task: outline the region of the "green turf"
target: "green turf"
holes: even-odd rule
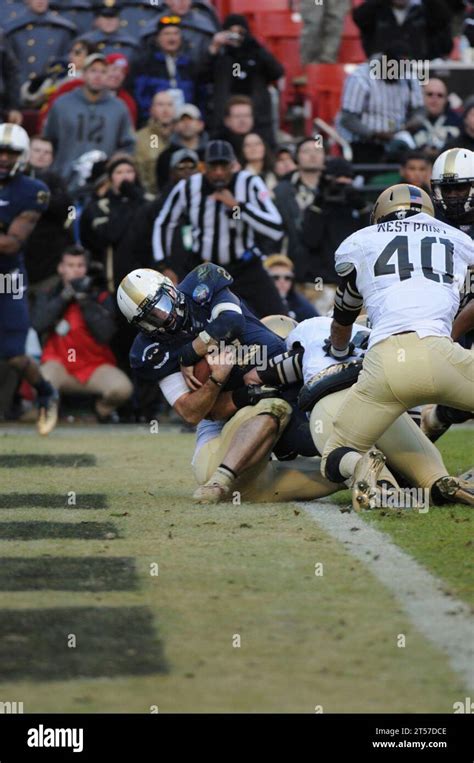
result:
[[[10,681],[0,685],[1,697],[24,700],[25,712],[149,712],[153,706],[164,712],[246,711],[251,712],[311,712],[321,704],[325,712],[451,712],[453,704],[467,692],[449,667],[446,658],[418,633],[391,594],[356,560],[293,504],[198,507],[189,500],[194,484],[189,464],[193,446],[192,434],[152,434],[144,427],[141,433],[93,430],[89,433],[60,430],[44,441],[32,434],[0,436],[0,452],[81,453],[95,454],[98,466],[87,469],[35,467],[2,473],[4,493],[21,491],[67,495],[71,491],[105,494],[108,508],[104,510],[37,507],[2,509],[0,522],[36,521],[49,522],[112,521],[120,534],[114,539],[47,538],[40,540],[0,540],[0,558],[46,560],[53,570],[63,558],[80,560],[129,558],[133,561],[138,585],[131,590],[34,590],[0,591],[0,610],[56,610],[89,607],[143,607],[152,614],[155,636],[162,644],[169,672],[165,675],[44,681]],[[47,622],[29,635],[31,645],[56,644],[57,626]],[[115,647],[104,632],[103,654]],[[406,649],[397,648],[398,634],[406,635]],[[315,576],[316,563],[324,564],[324,576]]]
[[[365,512],[364,519],[390,535],[398,545],[413,556],[427,568],[447,583],[447,590],[453,595],[463,599],[474,606],[474,568],[473,563],[474,541],[474,509],[460,504],[452,504],[441,507],[431,507],[427,514],[404,510],[379,512]],[[447,468],[451,474],[460,474],[474,465],[474,429],[459,430],[449,431],[437,442]]]

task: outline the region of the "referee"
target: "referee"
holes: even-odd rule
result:
[[[257,241],[258,236],[267,237],[278,243],[283,235],[282,219],[270,197],[270,193],[260,177],[243,170],[234,173],[233,166],[236,159],[232,146],[227,141],[213,140],[206,147],[204,174],[195,174],[188,179],[180,181],[171,191],[155,221],[153,235],[153,255],[156,262],[167,275],[174,277],[170,265],[171,249],[175,228],[185,220],[190,225],[192,233],[192,250],[196,265],[205,262],[211,262],[223,266],[234,279],[233,289],[259,317],[270,314],[286,314],[286,310],[273,281],[263,267]]]

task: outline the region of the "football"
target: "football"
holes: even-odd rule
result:
[[[194,375],[203,385],[207,381],[211,373],[211,368],[205,356],[194,366]]]

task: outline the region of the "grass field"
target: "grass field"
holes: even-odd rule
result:
[[[219,712],[314,712],[317,706],[328,712],[452,712],[453,703],[467,696],[460,676],[453,673],[444,655],[419,634],[390,592],[297,504],[197,507],[189,500],[194,486],[189,466],[194,435],[134,428],[58,429],[45,443],[30,432],[0,433],[0,457],[51,454],[62,460],[72,455],[72,465],[47,466],[23,460],[17,468],[8,459],[1,461],[2,495],[0,527],[0,701],[23,701],[25,712]],[[365,520],[376,525],[445,582],[447,591],[472,604],[472,510],[452,506],[423,514],[364,515]],[[472,465],[472,433],[463,430],[446,434],[440,444],[449,466],[459,472]],[[406,649],[396,646],[400,633],[406,637]],[[28,507],[18,494],[34,494]],[[323,564],[324,575],[315,574],[316,566]]]

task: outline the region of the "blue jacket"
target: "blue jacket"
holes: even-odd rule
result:
[[[200,86],[200,78],[201,70],[194,64],[186,53],[180,53],[176,60],[176,76],[171,78],[167,68],[165,55],[154,46],[149,46],[144,53],[133,59],[126,89],[133,95],[138,107],[138,121],[140,127],[148,120],[150,108],[153,97],[157,92],[170,89],[177,89],[182,91],[184,99],[183,103],[193,103],[198,105],[203,98],[202,88]]]

